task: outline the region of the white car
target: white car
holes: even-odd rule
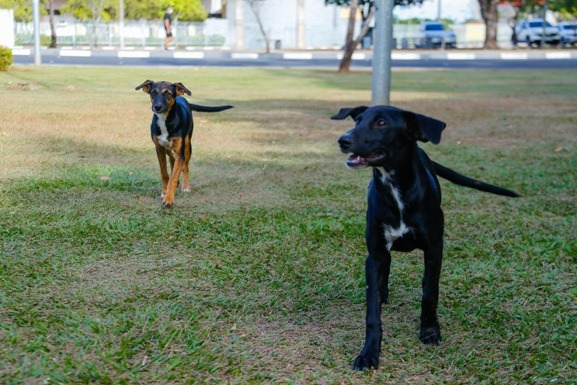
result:
[[[577,45],[577,21],[569,21],[567,22],[559,22],[557,25],[558,30],[561,37],[561,45]]]
[[[546,44],[557,45],[561,42],[561,37],[558,29],[542,19],[531,19],[529,20],[521,19],[515,27],[515,31],[517,40],[517,43],[524,42],[530,47],[534,45],[540,46],[542,41]]]

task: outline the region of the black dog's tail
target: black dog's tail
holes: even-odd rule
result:
[[[458,173],[453,170],[433,161],[432,161],[436,174],[441,177],[448,180],[453,183],[463,186],[494,194],[512,197],[520,197],[520,195],[513,191],[497,186],[473,179]]]
[[[189,106],[191,111],[204,112],[218,112],[232,108],[234,107],[230,105],[218,106],[205,106],[194,104],[189,103]]]

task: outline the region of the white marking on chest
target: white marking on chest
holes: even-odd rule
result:
[[[392,178],[395,172],[393,171],[389,173],[383,168],[377,168],[381,174],[380,179],[382,183],[390,188],[391,194],[397,205],[400,215],[400,222],[398,227],[396,228],[390,225],[384,225],[384,233],[386,244],[387,249],[390,251],[395,241],[411,230],[403,221],[403,216],[404,204],[401,198],[400,192],[392,183]]]
[[[166,118],[167,116],[163,114],[156,114],[157,118],[157,124],[161,132],[161,135],[157,137],[157,140],[160,145],[168,149],[172,148],[171,147],[171,142],[168,138],[168,130],[166,124]]]

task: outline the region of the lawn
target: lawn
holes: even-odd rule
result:
[[[339,135],[352,127],[352,121],[332,121],[328,118],[341,108],[370,102],[370,72],[359,72],[344,76],[325,70],[16,67],[0,75],[0,104],[4,106],[0,127],[0,384],[194,384],[198,383],[361,384],[474,384],[575,384],[577,379],[577,70],[453,71],[398,70],[393,73],[392,99],[395,105],[448,122],[441,145],[422,145],[433,159],[466,174],[518,191],[524,198],[512,199],[483,193],[442,182],[446,220],[445,252],[439,312],[444,340],[440,347],[426,347],[417,342],[422,258],[420,252],[393,255],[390,303],[383,308],[384,336],[380,370],[361,373],[351,371],[352,361],[362,346],[364,335],[364,215],[370,170],[348,171],[336,142]],[[147,95],[133,89],[146,79],[181,81],[192,91],[190,102],[209,105],[234,104],[233,111],[195,114],[190,194],[178,192],[173,210],[161,209],[159,171],[149,129],[151,114]]]

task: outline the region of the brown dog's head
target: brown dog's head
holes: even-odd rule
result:
[[[338,121],[350,116],[355,122],[355,127],[341,136],[338,141],[342,152],[352,154],[347,160],[347,166],[352,168],[389,166],[393,167],[407,158],[405,152],[417,141],[439,143],[441,138],[441,134],[446,125],[444,122],[422,115],[390,106],[377,106],[371,107],[362,106],[354,108],[342,108],[338,113],[330,118]]]
[[[191,92],[181,83],[172,83],[165,81],[155,82],[151,80],[147,80],[134,89],[136,90],[141,89],[150,95],[152,105],[151,108],[154,113],[159,114],[167,114],[173,106],[176,97],[186,94],[190,96]]]

